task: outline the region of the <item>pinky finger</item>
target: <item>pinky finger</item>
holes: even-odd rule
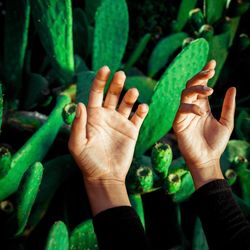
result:
[[[137,109],[133,116],[132,115],[131,121],[138,129],[140,128],[147,114],[149,109],[148,106],[149,105],[144,104],[140,104]]]

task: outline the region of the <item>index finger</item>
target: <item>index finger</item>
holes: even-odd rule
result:
[[[109,66],[105,66],[101,68],[100,68],[96,75],[95,79],[93,81],[89,96],[88,107],[93,108],[97,107],[101,107],[102,105],[104,92],[104,88],[108,79],[110,74],[110,69],[107,67]]]

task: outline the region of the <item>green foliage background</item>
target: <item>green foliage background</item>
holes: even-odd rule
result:
[[[107,64],[113,72],[120,69],[124,70],[127,76],[125,88],[137,87],[140,92],[138,103],[147,102],[150,107],[150,112],[142,127],[136,148],[135,156],[126,181],[131,203],[136,210],[155,249],[185,249],[208,249],[201,224],[190,204],[189,197],[194,191],[192,178],[180,153],[172,129],[172,124],[179,102],[180,94],[188,79],[201,70],[208,59],[217,59],[216,75],[209,83],[216,91],[210,99],[214,115],[219,117],[224,94],[227,88],[232,85],[237,87],[237,106],[234,132],[221,161],[222,170],[233,190],[237,201],[249,219],[250,211],[249,128],[249,103],[250,31],[248,20],[250,13],[250,2],[233,0],[156,0],[59,0],[0,0],[0,7],[0,225],[1,249],[75,249],[98,249],[91,218],[91,214],[82,179],[78,169],[68,151],[67,144],[74,110],[67,104],[81,102],[87,104],[90,86],[98,68]]]

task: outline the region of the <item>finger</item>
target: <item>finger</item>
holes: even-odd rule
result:
[[[219,122],[223,125],[227,127],[230,130],[228,131],[232,131],[234,126],[234,120],[235,106],[236,88],[234,87],[232,87],[227,90],[223,103],[221,115]]]
[[[134,115],[132,116],[131,121],[138,129],[140,128],[147,114],[149,109],[147,104],[140,104],[137,109]]]
[[[110,109],[115,110],[118,103],[121,92],[123,88],[126,77],[125,73],[123,71],[119,71],[115,73],[109,88],[105,99],[104,106],[105,108],[109,108]]]
[[[88,103],[88,107],[92,108],[96,107],[100,107],[102,106],[103,98],[103,93],[105,85],[109,77],[110,73],[110,69],[106,66],[104,66],[98,71],[94,80],[93,81],[91,89]]]
[[[203,69],[202,71],[201,71],[188,81],[186,87],[187,85],[187,89],[188,88],[192,86],[199,85],[206,85],[209,79],[210,79],[214,76],[215,72],[214,70],[216,65],[216,64],[215,60],[211,60]]]
[[[118,109],[118,112],[124,116],[124,117],[128,118],[132,110],[132,108],[137,99],[139,95],[139,93],[137,89],[136,88],[132,88],[128,90],[124,96],[122,101]]]
[[[202,85],[198,85],[187,88],[182,91],[181,98],[181,103],[191,103],[196,100],[199,95],[200,99],[202,97],[206,97],[212,94],[213,93],[213,89],[209,87]]]
[[[205,113],[198,105],[194,104],[185,103],[181,103],[181,104],[176,114],[175,120],[174,123],[179,123],[185,120],[186,119],[188,114],[194,114],[200,116],[204,115]]]
[[[82,149],[83,145],[87,142],[86,133],[86,129],[87,115],[85,105],[81,103],[80,102],[77,106],[75,118],[71,128],[70,139],[69,137],[68,147],[70,151],[73,155],[79,155]]]

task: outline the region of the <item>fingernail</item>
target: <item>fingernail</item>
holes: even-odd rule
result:
[[[213,89],[207,86],[203,86],[203,89],[207,91],[211,90]]]
[[[76,116],[75,114],[76,118],[79,118],[81,114],[81,109],[79,103],[77,106],[76,112]]]
[[[212,70],[209,69],[207,70],[205,70],[201,71],[201,73],[206,75],[207,74]]]

